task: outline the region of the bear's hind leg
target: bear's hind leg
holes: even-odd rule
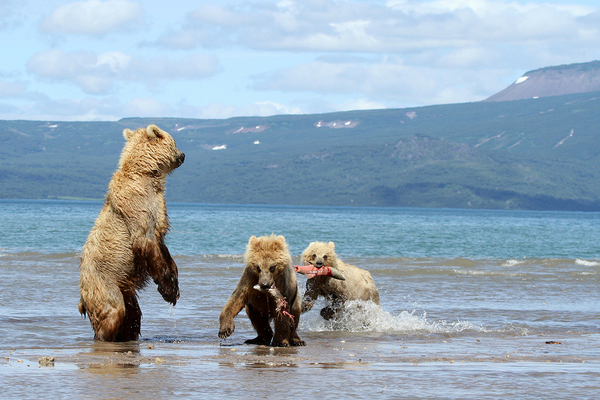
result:
[[[90,314],[88,309],[88,313],[95,333],[94,338],[96,340],[109,342],[113,342],[115,341],[120,327],[125,315],[125,306],[118,307],[106,306],[109,310],[104,310],[100,315]]]
[[[270,345],[273,336],[273,332],[269,323],[269,317],[257,310],[251,305],[247,303],[246,308],[246,312],[254,328],[257,332],[258,336],[253,339],[249,339],[244,342],[247,344]]]
[[[99,279],[86,279],[81,286],[81,298],[79,304],[79,310],[82,314],[87,315],[94,331],[94,339],[99,341],[114,342],[117,335],[125,315],[125,306],[122,294],[116,284],[105,282]]]
[[[138,340],[140,333],[142,313],[138,303],[137,296],[134,294],[124,296],[125,314],[115,339],[118,342],[133,341]]]

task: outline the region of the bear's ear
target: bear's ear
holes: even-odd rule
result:
[[[249,240],[248,244],[252,246],[253,245],[257,243],[258,241],[257,237],[255,236],[251,236]]]
[[[330,246],[333,251],[335,249],[335,245],[334,242],[330,241],[328,244],[329,248]]]
[[[285,237],[281,235],[280,235],[276,237],[276,242],[277,242],[283,246],[286,244]]]
[[[128,141],[132,138],[135,132],[127,128],[123,130],[123,137]]]
[[[146,131],[148,138],[152,139],[157,138],[163,138],[163,131],[155,125],[149,125],[146,129]]]

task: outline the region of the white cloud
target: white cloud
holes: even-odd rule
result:
[[[96,120],[116,120],[122,115],[122,111],[119,106],[117,99],[113,98],[96,99],[94,98],[72,99],[62,99],[54,100],[41,96],[36,101],[30,102],[12,102],[10,108],[4,107],[0,107],[0,118],[5,119],[51,120],[79,120],[83,121]]]
[[[1,1],[0,4],[0,21],[4,20],[6,18],[11,15],[12,11],[11,8],[11,1]]]
[[[109,96],[104,98],[86,97],[79,99],[60,99],[40,98],[35,101],[17,104],[13,103],[9,107],[0,103],[0,119],[56,120],[104,121],[114,121],[125,117],[162,116],[179,116],[176,110],[167,104],[153,98],[133,98],[123,103],[117,97]]]
[[[0,31],[7,30],[5,31],[10,31],[14,29],[23,25],[23,20],[26,19],[27,15],[23,10],[22,3],[16,0],[0,0]]]
[[[448,0],[425,1],[406,0],[390,1],[385,4],[370,2],[323,0],[319,2],[283,1],[277,4],[253,3],[240,3],[225,5],[206,5],[189,15],[186,25],[179,30],[167,33],[156,43],[167,47],[184,42],[186,47],[201,46],[210,47],[232,45],[264,50],[367,53],[417,51],[431,49],[454,48],[477,44],[484,46],[493,44],[536,41],[585,42],[600,44],[600,27],[596,24],[599,10],[590,6],[529,3],[524,4],[503,0]]]
[[[309,92],[325,95],[345,95],[360,96],[363,105],[358,108],[383,108],[384,104],[406,105],[425,104],[440,104],[486,98],[486,94],[477,89],[487,81],[498,82],[500,72],[491,68],[479,70],[464,68],[451,69],[433,65],[405,65],[400,58],[383,58],[376,62],[328,62],[319,60],[255,77],[252,87],[256,90],[264,90],[290,92]],[[341,107],[346,109],[350,106]]]
[[[521,13],[542,8],[549,7],[559,10],[565,11],[575,16],[581,16],[598,11],[595,7],[587,6],[576,4],[570,4],[565,1],[565,4],[557,4],[529,2],[522,4],[514,1],[492,0],[438,0],[428,1],[390,0],[386,2],[386,6],[395,10],[400,10],[406,13],[412,13],[420,15],[430,14],[439,15],[466,9],[470,9],[477,15],[481,17],[487,17],[514,11]]]
[[[136,1],[118,0],[109,0],[105,1],[95,0],[86,1],[74,2],[60,6],[49,15],[43,18],[40,24],[41,31],[45,33],[64,34],[102,35],[116,31],[129,30],[132,26],[136,28],[141,24],[142,8],[141,3]]]
[[[173,114],[173,110],[170,106],[151,97],[145,98],[135,98],[130,100],[122,106],[124,116],[137,116],[141,117],[156,116],[169,116]]]
[[[152,42],[147,40],[142,41],[141,46],[151,46],[153,45],[170,49],[188,50],[196,48],[200,42],[204,42],[208,39],[208,35],[200,31],[193,29],[188,30],[172,31],[164,35],[156,41]]]
[[[387,108],[385,103],[379,102],[364,98],[357,99],[348,101],[341,104],[336,107],[336,111],[366,110],[378,109],[382,109]]]
[[[234,27],[253,23],[253,16],[244,13],[240,13],[235,10],[227,9],[216,4],[206,4],[189,14],[190,20],[214,25]]]
[[[9,82],[0,79],[0,98],[13,98],[21,96],[25,93],[25,86],[19,83]]]
[[[78,85],[84,92],[92,94],[103,94],[109,92],[115,83],[119,82],[136,81],[153,84],[157,81],[165,81],[181,79],[194,80],[203,79],[216,73],[220,68],[218,60],[215,56],[202,54],[195,54],[187,56],[179,60],[172,60],[165,58],[158,58],[148,59],[140,57],[135,57],[119,52],[109,52],[98,54],[86,51],[79,51],[66,53],[58,49],[37,52],[28,62],[27,67],[29,72],[44,80],[53,81],[67,81]]]
[[[0,0],[0,35],[8,50],[0,74],[0,118],[26,118],[113,119],[129,116],[159,115],[198,118],[223,118],[246,115],[265,115],[412,106],[482,100],[512,83],[527,70],[553,65],[590,61],[600,58],[600,8],[591,0],[577,0],[578,6],[564,0],[381,0],[272,0],[180,2],[170,3],[135,0],[62,0],[49,2]],[[124,31],[131,33],[110,41],[101,36]],[[211,49],[220,57],[200,53],[202,47]],[[90,97],[68,100],[82,95],[81,90]],[[30,30],[38,25],[38,33]]]
[[[175,105],[163,100],[160,96],[156,97],[133,97],[122,101],[121,96],[91,97],[86,97],[78,99],[53,99],[39,94],[35,96],[25,96],[17,94],[17,98],[11,99],[10,103],[0,101],[0,119],[12,120],[16,119],[39,120],[49,120],[112,121],[127,117],[175,117],[190,118],[223,119],[238,116],[267,116],[281,114],[301,114],[306,112],[298,107],[291,107],[271,101],[257,102],[238,106],[213,103],[206,106],[191,105],[183,103]],[[0,80],[0,91],[2,86]]]
[[[299,114],[304,113],[304,110],[298,107],[291,107],[271,101],[262,101],[240,106],[227,105],[218,103],[213,103],[205,107],[198,107],[193,115],[198,118],[215,119],[219,119],[228,118],[236,116],[246,116],[250,115],[255,116],[267,116],[285,114]]]

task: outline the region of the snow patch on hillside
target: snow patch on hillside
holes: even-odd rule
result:
[[[315,123],[314,122],[314,126],[318,128],[323,127],[328,127],[331,129],[349,128],[353,128],[360,124],[358,123],[360,122],[351,120],[347,121],[335,120],[337,121],[324,122],[326,121],[319,121]]]
[[[523,76],[519,78],[515,81],[515,85],[518,84],[519,84],[525,81],[530,77],[527,76]]]

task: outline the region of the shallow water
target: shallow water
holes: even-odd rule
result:
[[[89,322],[77,314],[79,252],[102,204],[98,203],[19,201],[0,201],[0,361],[1,389],[5,398],[25,398],[51,393],[55,397],[84,398],[213,397],[307,397],[468,398],[523,397],[566,398],[594,398],[600,387],[599,278],[598,241],[600,234],[599,214],[399,209],[353,209],[294,207],[259,207],[169,204],[172,227],[168,243],[180,270],[181,299],[175,308],[164,302],[152,284],[139,295],[143,316],[141,341],[122,344],[95,343]],[[228,340],[217,339],[218,315],[242,273],[242,254],[249,235],[284,234],[296,263],[304,247],[312,240],[334,240],[341,259],[370,271],[381,293],[381,307],[353,302],[339,319],[325,322],[318,314],[319,305],[301,317],[299,334],[307,343],[306,347],[282,349],[241,344],[255,335],[243,311],[236,319],[236,330]],[[37,360],[43,356],[55,356],[54,367],[41,367]],[[299,276],[303,288],[307,278]]]

